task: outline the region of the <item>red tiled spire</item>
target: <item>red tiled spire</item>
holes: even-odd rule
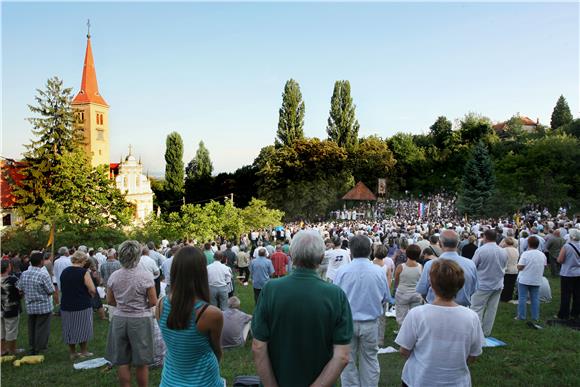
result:
[[[109,106],[104,99],[99,93],[97,80],[92,51],[90,37],[90,33],[87,36],[87,44],[80,91],[73,100],[73,104],[94,103]]]

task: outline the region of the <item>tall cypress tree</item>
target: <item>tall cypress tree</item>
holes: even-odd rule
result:
[[[164,190],[170,200],[174,201],[181,199],[184,192],[184,174],[183,151],[183,142],[180,134],[176,132],[171,132],[166,139],[166,144],[165,161],[166,161]]]
[[[558,100],[556,105],[554,108],[551,118],[551,125],[550,125],[552,129],[556,129],[571,122],[572,122],[573,118],[569,107],[565,98],[562,94]]]
[[[459,197],[458,206],[460,211],[468,215],[477,216],[482,216],[490,213],[489,203],[495,189],[495,177],[490,157],[487,148],[481,140],[473,149],[471,158],[467,163],[465,167],[462,183],[462,188]]]
[[[198,180],[202,178],[206,178],[211,177],[213,170],[213,165],[210,157],[209,150],[205,146],[204,142],[200,141],[195,157],[189,162],[186,168],[186,179],[193,181]]]
[[[287,146],[291,145],[295,140],[304,138],[303,128],[304,124],[305,105],[302,96],[298,82],[292,79],[286,82],[282,96],[282,105],[279,111],[279,120],[278,124],[277,137],[275,141],[276,146],[286,145]]]
[[[349,80],[335,81],[333,94],[331,100],[331,105],[327,127],[327,131],[329,139],[337,143],[339,146],[350,150],[358,144],[358,133],[360,126],[355,117],[355,111],[356,107],[351,96],[351,90]]]

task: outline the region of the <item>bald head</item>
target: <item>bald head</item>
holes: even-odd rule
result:
[[[459,237],[457,233],[455,231],[451,230],[446,230],[441,233],[439,237],[443,251],[452,251],[456,250],[457,247],[459,242]]]

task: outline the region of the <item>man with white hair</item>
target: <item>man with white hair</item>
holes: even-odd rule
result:
[[[240,299],[235,296],[229,298],[227,302],[228,308],[223,313],[224,317],[224,321],[221,338],[221,344],[222,348],[230,348],[244,346],[250,329],[252,316],[241,311],[240,308]]]
[[[459,255],[456,250],[459,242],[459,238],[456,232],[451,230],[444,230],[440,236],[440,242],[443,252],[439,258],[442,259],[449,259],[455,261],[463,269],[465,281],[464,286],[460,289],[455,298],[455,302],[463,306],[469,307],[471,304],[471,298],[477,287],[478,282],[477,269],[473,261]],[[429,275],[431,266],[434,260],[429,260],[424,267],[419,281],[416,287],[416,291],[421,294],[429,304],[436,298],[432,288]]]
[[[276,385],[285,386],[329,386],[334,384],[348,361],[348,357],[353,330],[351,310],[345,293],[335,285],[323,281],[316,272],[324,254],[324,243],[319,233],[312,230],[299,231],[293,238],[290,248],[290,254],[293,258],[294,270],[290,275],[268,282],[263,289],[253,317],[252,325],[254,362],[262,383],[266,386]]]
[[[60,292],[61,288],[60,277],[62,273],[67,267],[72,266],[71,260],[69,256],[69,249],[64,246],[59,248],[58,252],[59,258],[54,261],[53,270],[56,281],[58,291]]]

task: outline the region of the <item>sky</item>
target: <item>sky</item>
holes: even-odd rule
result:
[[[499,122],[519,113],[548,125],[553,108],[560,94],[565,96],[575,117],[579,117],[579,5],[574,3],[551,4],[533,3],[362,3],[9,3],[1,3],[2,58],[2,157],[19,158],[32,137],[27,104],[34,103],[35,90],[44,88],[47,78],[57,75],[76,93],[80,85],[86,42],[86,20],[91,19],[91,39],[100,92],[110,106],[109,118],[111,163],[127,155],[129,143],[142,158],[145,170],[154,175],[163,174],[166,135],[175,130],[183,136],[185,165],[193,156],[201,139],[210,151],[215,173],[233,171],[252,162],[261,148],[274,143],[283,86],[290,77],[299,82],[306,106],[305,136],[326,138],[326,124],[335,80],[349,79],[361,136],[376,134],[384,138],[399,132],[424,133],[440,114],[454,121],[469,112],[477,112]]]

